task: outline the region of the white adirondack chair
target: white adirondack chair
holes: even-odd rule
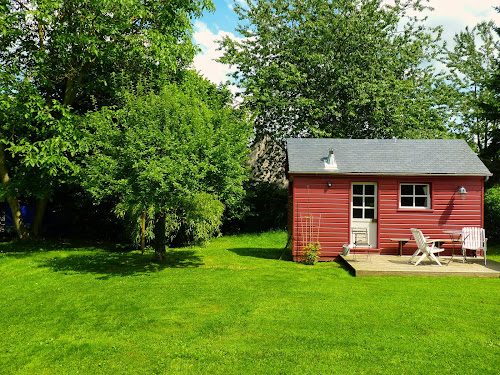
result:
[[[417,256],[421,253],[422,254],[415,264],[416,267],[426,256],[430,261],[436,262],[439,266],[443,266],[439,261],[434,254],[444,251],[445,250],[436,246],[436,241],[426,241],[426,240],[423,234],[419,229],[411,228],[412,233],[415,240],[417,244],[417,249],[411,257],[408,262],[409,264]]]
[[[478,251],[482,251],[484,256],[484,263],[486,266],[487,237],[486,239],[485,235],[485,231],[483,228],[475,227],[463,227],[462,230],[462,253],[465,261],[466,257],[466,251],[471,250],[476,252]]]

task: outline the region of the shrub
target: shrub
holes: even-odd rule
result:
[[[308,265],[315,265],[317,262],[319,258],[320,254],[321,246],[319,242],[314,242],[316,243],[310,243],[306,246],[303,249],[302,259],[301,263]]]
[[[485,227],[487,236],[489,239],[493,239],[500,240],[500,186],[494,186],[486,191],[484,200],[485,212]]]

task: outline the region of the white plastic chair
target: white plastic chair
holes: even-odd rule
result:
[[[466,254],[467,250],[471,250],[477,253],[477,251],[482,251],[484,256],[484,263],[486,266],[487,237],[486,239],[485,235],[485,231],[483,228],[475,227],[463,227],[462,230],[462,251],[463,259],[466,260]]]
[[[439,241],[435,241],[431,240],[427,242],[423,234],[419,229],[411,228],[412,233],[415,240],[417,244],[417,249],[411,257],[408,262],[409,264],[417,256],[421,253],[422,254],[415,264],[416,267],[426,256],[430,261],[436,262],[439,266],[443,266],[439,261],[434,254],[444,251],[444,249],[437,247],[435,243]]]

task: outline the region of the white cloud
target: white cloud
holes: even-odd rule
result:
[[[443,26],[443,39],[451,43],[454,35],[464,30],[467,25],[471,29],[477,24],[483,21],[492,21],[500,26],[500,15],[493,7],[492,0],[429,0],[425,4],[435,9],[431,12],[424,13],[429,17],[427,22],[429,26]]]
[[[195,42],[201,49],[201,53],[195,56],[193,64],[195,69],[201,73],[204,77],[217,84],[227,82],[229,79],[228,74],[235,71],[235,67],[231,68],[228,65],[217,62],[216,60],[223,56],[223,52],[219,47],[217,41],[222,39],[224,36],[228,36],[232,39],[237,39],[233,33],[220,30],[216,33],[213,32],[208,28],[206,24],[200,21],[195,21],[194,28],[195,31],[193,37]],[[237,89],[233,86],[232,91]]]

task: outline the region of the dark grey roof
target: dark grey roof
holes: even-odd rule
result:
[[[330,139],[290,138],[287,142],[288,170],[290,174],[306,173],[319,174],[331,173],[344,174],[372,174],[395,175],[426,175],[430,174],[443,175],[460,175],[491,176],[490,172],[464,140],[451,139],[432,139],[428,140],[398,139]],[[325,161],[328,156],[330,148],[332,149],[338,169],[330,168],[325,168]]]

